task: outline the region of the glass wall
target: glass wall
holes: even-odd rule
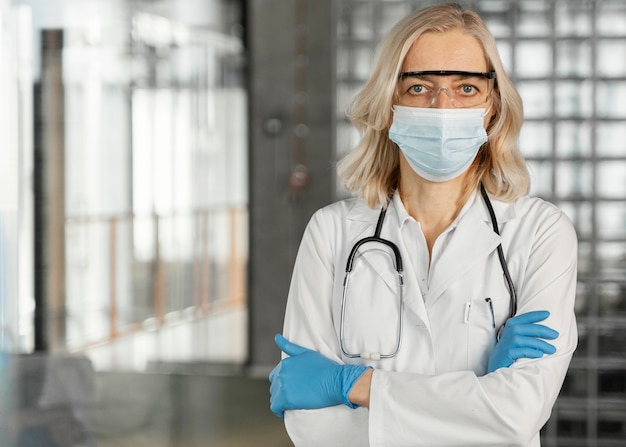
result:
[[[244,80],[245,60],[241,27],[241,1],[14,0],[10,9],[0,0],[0,110],[3,146],[0,152],[0,341],[0,446],[34,446],[119,447],[124,446],[279,445],[285,437],[282,422],[273,416],[267,404],[267,379],[254,380],[241,374],[248,350],[246,270],[248,260],[247,97]],[[195,12],[196,21],[180,23],[174,17]]]
[[[544,446],[614,446],[626,443],[626,68],[626,3],[616,0],[481,0],[462,2],[481,14],[494,34],[506,67],[521,93],[525,106],[525,123],[520,140],[520,146],[530,166],[532,178],[531,194],[541,196],[562,208],[574,223],[579,237],[579,282],[576,308],[581,339],[553,416],[542,432]],[[336,80],[337,131],[336,154],[338,158],[355,146],[358,136],[345,118],[345,110],[350,100],[368,76],[375,46],[386,31],[399,19],[413,10],[437,2],[392,0],[339,0],[337,13]]]
[[[47,281],[45,287],[20,296],[21,351],[37,349],[37,337],[45,339],[49,350],[86,354],[98,370],[143,370],[159,362],[221,362],[243,364],[247,354],[247,299],[245,290],[247,258],[247,106],[243,69],[243,42],[239,36],[203,27],[192,27],[130,5],[90,2],[57,12],[61,26],[53,26],[42,4],[34,15],[35,49],[32,64],[40,79],[35,90],[36,139],[34,149],[25,142],[21,152],[38,154],[34,168],[36,213],[35,252],[47,261],[36,265],[35,281]],[[37,311],[47,315],[42,328],[37,324]],[[60,216],[59,230],[52,226],[56,213]],[[88,20],[76,20],[80,10]]]
[[[143,361],[184,361],[213,360],[242,362],[245,357],[245,268],[247,256],[246,115],[246,101],[240,64],[242,42],[217,33],[197,32],[155,15],[137,14],[132,19],[129,46],[83,46],[77,38],[67,49],[66,94],[66,112],[76,140],[68,143],[66,196],[68,223],[66,230],[67,268],[67,346],[73,349],[85,349],[89,345],[131,337]],[[212,330],[204,325],[225,324],[213,320],[218,312],[227,312],[235,331],[232,345],[206,337],[194,337],[194,332]],[[197,339],[184,350],[157,346],[146,331]],[[136,354],[132,367],[144,367]]]

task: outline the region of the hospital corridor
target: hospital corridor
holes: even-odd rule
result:
[[[0,311],[0,447],[293,447],[284,421],[270,410],[270,373],[282,357],[273,337],[282,332],[294,266],[306,226],[317,210],[351,195],[337,177],[337,163],[359,144],[360,134],[345,113],[372,73],[378,44],[397,22],[411,12],[444,0],[0,0]],[[530,194],[558,206],[572,223],[579,243],[575,307],[579,341],[552,412],[540,433],[542,447],[626,447],[626,2],[619,0],[459,0],[461,5],[478,13],[492,33],[505,69],[522,97],[524,122],[517,142],[530,172]],[[401,350],[402,322],[388,349]],[[471,72],[493,89],[495,75]],[[503,310],[491,307],[492,327]],[[329,325],[343,334],[344,318]],[[469,100],[446,92],[451,102]],[[420,329],[404,327],[405,337]],[[358,307],[361,293],[349,303]],[[363,331],[375,331],[362,320]],[[403,320],[401,294],[398,320]]]

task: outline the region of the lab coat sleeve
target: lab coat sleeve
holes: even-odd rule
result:
[[[286,309],[284,335],[293,342],[317,351],[334,361],[341,362],[337,354],[340,350],[333,323],[332,306],[332,292],[333,288],[335,241],[342,237],[341,225],[334,213],[324,209],[319,211],[313,216],[304,233],[295,263]],[[296,447],[343,446],[363,447],[367,445],[367,427],[368,413],[366,408],[351,409],[343,405],[316,410],[295,410],[285,412],[285,425],[291,439]]]
[[[544,218],[529,242],[528,260],[520,293],[518,314],[546,308],[552,314],[545,323],[561,333],[554,343],[557,349],[556,354],[533,360],[519,360],[513,365],[478,378],[473,371],[459,371],[430,376],[378,370],[374,371],[371,388],[369,420],[370,446],[398,446],[521,446],[538,445],[538,433],[549,417],[561,387],[577,342],[577,332],[574,313],[577,265],[577,244],[575,232],[569,220],[560,212],[552,213]]]

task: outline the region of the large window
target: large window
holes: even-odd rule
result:
[[[83,349],[91,343],[105,342],[105,346],[133,345],[133,364],[120,366],[143,368],[147,362],[172,361],[221,361],[242,362],[245,358],[245,285],[247,205],[246,170],[246,99],[237,61],[243,47],[237,39],[215,33],[195,31],[160,17],[136,13],[130,31],[130,54],[79,45],[70,49],[76,53],[76,62],[91,61],[90,67],[72,66],[75,78],[66,86],[67,98],[77,104],[67,114],[86,123],[72,123],[72,134],[86,141],[90,151],[83,151],[81,142],[67,148],[76,150],[76,155],[68,158],[67,172],[76,180],[67,190],[68,208],[67,274],[68,288],[67,342],[70,347]],[[90,351],[97,366],[117,367],[106,348]],[[120,69],[119,80],[101,78],[106,65]],[[232,343],[211,336],[226,325]],[[89,120],[93,109],[100,122]],[[111,54],[117,60],[107,63],[106,56]],[[107,132],[109,126],[117,132]]]
[[[553,415],[542,433],[544,446],[614,446],[626,443],[626,2],[615,0],[483,0],[463,2],[481,14],[494,34],[506,67],[522,95],[525,106],[525,123],[520,140],[520,146],[530,166],[532,179],[531,194],[541,196],[562,208],[574,223],[579,237],[579,281],[576,307],[580,334],[579,345]],[[349,101],[368,76],[375,46],[390,26],[410,11],[437,2],[433,1],[371,0],[339,0],[337,15],[336,80],[337,115],[336,154],[338,158],[355,146],[358,136],[345,118],[345,110]]]
[[[247,257],[247,104],[242,67],[243,43],[239,37],[205,29],[198,29],[152,14],[102,5],[99,11],[90,11],[88,24],[72,23],[61,29],[43,29],[40,34],[42,53],[36,54],[41,74],[36,96],[36,183],[36,217],[35,246],[39,247],[35,280],[46,285],[35,291],[36,301],[24,294],[20,302],[22,351],[28,351],[42,339],[50,350],[86,354],[97,369],[142,370],[158,362],[224,362],[241,364],[247,357],[247,299],[245,290]],[[35,312],[45,310],[45,323],[38,327]]]

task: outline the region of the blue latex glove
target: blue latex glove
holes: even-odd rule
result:
[[[352,408],[358,407],[349,401],[348,395],[354,384],[369,367],[358,365],[343,365],[335,362],[314,351],[290,342],[278,333],[275,337],[276,343],[281,350],[290,356],[282,360],[271,372],[269,378],[271,384],[270,391],[271,395],[270,406],[273,413],[282,418],[285,410],[302,409],[315,409],[344,404]]]
[[[546,319],[551,314],[547,311],[532,311],[511,318],[506,322],[500,338],[489,358],[488,367],[488,372],[492,372],[500,368],[505,368],[511,366],[517,359],[524,358],[539,358],[546,354],[552,354],[556,352],[556,348],[542,339],[556,339],[560,333],[544,325],[535,324]]]

